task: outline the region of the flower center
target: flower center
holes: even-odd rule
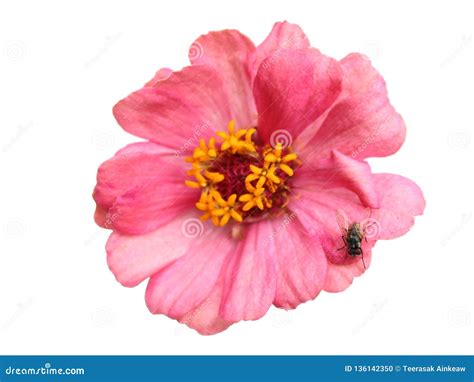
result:
[[[255,128],[235,130],[235,121],[231,120],[228,126],[228,132],[216,132],[220,141],[218,146],[214,137],[209,139],[208,144],[203,138],[195,149],[192,156],[185,159],[192,166],[188,173],[193,179],[184,181],[188,187],[201,189],[201,195],[195,207],[204,212],[200,219],[205,220],[210,218],[216,226],[225,226],[231,218],[238,223],[261,218],[286,207],[289,200],[289,182],[299,164],[296,154],[288,147],[283,148],[282,143],[277,143],[274,147],[261,144],[254,136],[256,132]]]

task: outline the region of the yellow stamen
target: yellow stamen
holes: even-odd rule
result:
[[[201,189],[201,195],[195,205],[198,210],[202,211],[201,220],[211,220],[215,226],[225,226],[232,220],[239,223],[243,222],[246,217],[267,209],[284,208],[288,201],[286,180],[294,175],[294,169],[300,164],[295,153],[279,144],[275,147],[265,146],[256,146],[253,138],[257,131],[256,127],[236,129],[235,120],[230,120],[226,131],[221,131],[216,133],[220,141],[212,137],[207,141],[201,138],[190,156],[186,157],[185,161],[191,164],[191,168],[187,172],[191,179],[185,180],[185,184],[192,188]],[[242,161],[249,161],[247,173],[241,174],[242,167],[234,173],[229,167],[233,164],[230,155],[238,155],[236,162],[238,166],[242,166]],[[228,190],[243,189],[236,183],[244,181],[245,189],[244,194],[231,193],[229,197]],[[221,194],[221,190],[225,190],[226,194]]]

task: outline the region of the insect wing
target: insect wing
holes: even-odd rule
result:
[[[336,212],[336,220],[338,225],[340,229],[342,234],[345,235],[347,232],[349,228],[349,220],[347,216],[343,210],[339,209]]]

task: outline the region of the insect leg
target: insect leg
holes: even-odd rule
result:
[[[362,247],[360,248],[361,252],[361,256],[364,268],[365,269],[367,269],[364,259]]]

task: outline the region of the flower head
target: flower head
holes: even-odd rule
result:
[[[191,65],[175,72],[163,68],[141,89],[122,100],[114,107],[114,116],[125,130],[148,141],[129,145],[99,167],[94,197],[97,205],[95,219],[99,225],[113,230],[106,247],[108,264],[120,283],[131,288],[149,278],[145,301],[151,312],[167,315],[205,334],[214,334],[241,320],[254,320],[263,316],[272,305],[289,310],[315,297],[322,291],[340,292],[369,267],[376,240],[395,238],[406,233],[413,224],[413,217],[423,213],[424,201],[421,191],[415,183],[398,175],[372,173],[365,158],[389,156],[399,149],[405,139],[405,124],[388,100],[384,80],[365,57],[353,53],[339,61],[329,58],[310,46],[307,38],[297,25],[277,22],[268,37],[257,47],[237,30],[226,30],[201,36],[192,46],[199,46],[199,54],[190,54]]]

